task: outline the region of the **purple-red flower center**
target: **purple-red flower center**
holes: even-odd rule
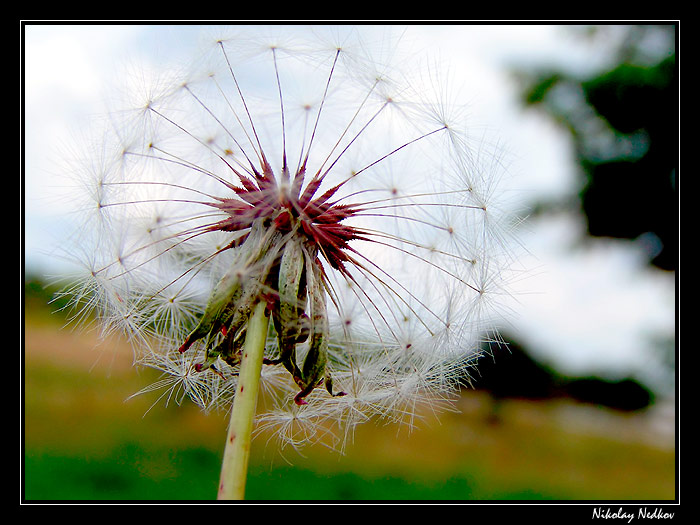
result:
[[[319,196],[315,196],[323,181],[323,175],[317,174],[303,187],[305,166],[301,167],[291,181],[287,180],[278,181],[267,162],[263,160],[263,171],[253,170],[252,177],[234,169],[241,185],[226,184],[236,194],[236,198],[220,198],[208,204],[228,214],[226,218],[210,226],[209,231],[241,232],[250,228],[257,218],[268,218],[280,232],[287,233],[298,227],[315,246],[331,267],[346,274],[344,263],[351,261],[349,242],[354,239],[366,239],[359,229],[341,222],[360,211],[355,207],[331,200],[343,183],[334,186]],[[246,239],[247,233],[236,239],[231,247],[239,245]]]

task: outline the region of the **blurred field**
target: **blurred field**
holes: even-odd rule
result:
[[[672,500],[675,496],[675,458],[672,416],[660,420],[655,406],[647,413],[627,415],[562,400],[546,402],[504,401],[497,405],[484,393],[467,391],[459,402],[460,413],[443,413],[438,420],[428,414],[412,432],[392,426],[366,424],[360,428],[343,456],[320,445],[302,449],[302,455],[293,450],[278,451],[265,435],[255,440],[247,496],[254,500],[532,500]],[[157,395],[125,399],[154,380],[154,374],[131,367],[131,351],[117,340],[95,349],[95,336],[61,328],[59,316],[47,316],[45,308],[30,300],[26,307],[24,342],[24,497],[28,500],[211,500],[216,494],[220,459],[227,421],[224,414],[204,415],[193,405],[163,407],[162,402],[148,412]]]

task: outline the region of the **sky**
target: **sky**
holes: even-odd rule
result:
[[[615,379],[631,375],[648,382],[656,380],[655,346],[650,343],[656,336],[674,334],[675,296],[674,274],[654,270],[645,263],[643,242],[596,239],[584,246],[578,242],[586,227],[582,217],[576,215],[524,223],[520,240],[529,253],[522,266],[533,269],[517,281],[504,325],[528,347],[536,358],[571,375],[594,374]],[[165,68],[197,45],[202,28],[198,26],[138,25],[57,25],[25,25],[24,60],[24,232],[23,271],[59,275],[64,265],[50,249],[71,230],[70,204],[60,197],[55,181],[74,136],[79,135],[86,121],[104,111],[105,94],[114,81],[120,64],[131,61]],[[555,198],[577,193],[578,178],[568,137],[539,112],[522,109],[517,99],[517,86],[508,72],[508,66],[551,65],[583,73],[606,67],[605,41],[589,47],[559,25],[462,25],[418,25],[405,27],[405,38],[437,55],[448,64],[460,64],[451,70],[469,106],[469,117],[476,131],[503,147],[515,208],[525,207],[535,198]],[[615,38],[614,28],[609,28],[610,38]]]

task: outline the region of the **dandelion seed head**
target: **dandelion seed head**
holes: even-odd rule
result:
[[[431,73],[428,83],[415,71],[402,75],[395,66],[416,66],[412,54],[397,54],[388,39],[374,37],[367,43],[336,27],[319,40],[312,31],[299,35],[269,35],[247,28],[233,28],[227,36],[216,36],[191,66],[167,75],[132,74],[122,101],[132,105],[109,113],[110,134],[97,156],[89,157],[83,188],[94,204],[85,208],[85,227],[77,239],[94,242],[94,252],[86,248],[88,274],[65,292],[75,297],[77,319],[94,310],[108,331],[123,331],[134,346],[136,363],[162,371],[163,378],[140,393],[162,390],[162,399],[179,403],[187,396],[205,410],[226,409],[233,398],[247,319],[254,304],[264,302],[271,319],[261,385],[272,406],[258,415],[259,429],[277,428],[279,440],[295,448],[324,434],[345,443],[356,425],[374,417],[413,423],[419,407],[444,408],[472,366],[482,338],[493,329],[498,294],[507,293],[501,281],[508,258],[508,234],[498,207],[497,162],[482,166],[486,153],[474,147],[462,126],[463,107],[453,107],[454,94],[439,87]]]

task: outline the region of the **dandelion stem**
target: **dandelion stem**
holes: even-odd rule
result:
[[[263,301],[255,306],[248,323],[246,338],[242,354],[238,382],[234,399],[225,447],[217,500],[240,500],[244,499],[248,463],[250,451],[252,430],[265,345],[268,327],[268,318],[265,310],[266,305]]]

